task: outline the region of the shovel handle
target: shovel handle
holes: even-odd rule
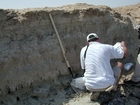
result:
[[[72,73],[70,65],[65,54],[65,51],[63,45],[61,41],[57,30],[55,25],[51,14],[49,14],[50,19],[52,23],[54,29],[57,36],[57,38],[59,42],[63,55],[64,58],[67,65],[68,69],[69,70],[72,77],[73,79],[73,73]]]

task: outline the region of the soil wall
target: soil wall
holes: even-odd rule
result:
[[[0,9],[0,70],[0,95],[8,91],[13,91],[25,87],[27,87],[34,83],[38,81],[52,81],[57,84],[59,84],[59,76],[69,76],[70,75],[66,64],[59,45],[56,35],[49,17],[51,13],[62,42],[65,50],[66,55],[72,69],[73,73],[77,73],[81,71],[80,62],[79,56],[81,48],[86,45],[86,36],[90,33],[94,32],[98,34],[100,38],[102,43],[115,44],[116,42],[125,41],[129,50],[128,57],[122,60],[123,63],[132,62],[134,64],[138,48],[137,31],[133,29],[133,24],[129,17],[123,16],[109,7],[105,6],[97,6],[85,4],[78,4],[74,5],[69,5],[61,7],[53,8],[47,7],[43,8],[39,8],[18,10],[13,10],[9,9],[6,10]]]

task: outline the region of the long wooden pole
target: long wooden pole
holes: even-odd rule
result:
[[[55,25],[51,14],[49,14],[50,19],[52,23],[54,29],[57,36],[57,38],[59,42],[63,55],[68,68],[68,70],[69,70],[72,77],[73,78],[74,78],[70,65],[68,60],[67,59],[63,45],[61,41],[57,30]]]

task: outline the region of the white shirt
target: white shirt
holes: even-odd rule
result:
[[[117,58],[123,58],[124,54],[124,53],[120,44],[117,43],[117,44],[113,46],[111,45],[106,44],[102,44],[98,42],[90,42],[89,45],[88,49],[87,49],[85,61],[84,60],[84,54],[86,49],[86,45],[84,48],[82,48],[80,55],[81,64],[82,70],[84,67],[84,63],[85,65],[85,71],[84,75],[85,79],[85,86],[90,87],[88,88],[98,89],[102,89],[114,84],[115,80],[114,75],[114,73],[110,64],[110,59]]]

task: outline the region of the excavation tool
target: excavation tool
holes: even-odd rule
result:
[[[67,59],[63,45],[61,41],[57,30],[55,25],[51,14],[49,14],[50,19],[52,23],[54,29],[57,36],[58,41],[60,45],[63,55],[64,58],[67,65],[67,66],[72,78],[74,78],[70,65],[68,60]]]

